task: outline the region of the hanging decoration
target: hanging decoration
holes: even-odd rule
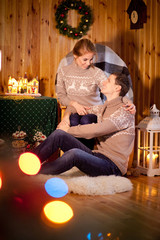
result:
[[[129,13],[130,23],[130,29],[138,29],[143,28],[143,24],[147,22],[147,7],[145,3],[144,4],[143,0],[131,0],[131,1],[127,10],[128,15]]]
[[[87,32],[92,24],[93,22],[93,14],[91,8],[88,6],[82,1],[74,0],[76,1],[70,0],[65,0],[67,1],[62,1],[57,8],[55,15],[55,18],[57,23],[56,28],[59,29],[60,34],[62,34],[69,37],[74,39],[78,39],[87,34]],[[82,15],[81,18],[79,25],[75,28],[68,24],[67,19],[69,10],[77,10],[78,14]]]

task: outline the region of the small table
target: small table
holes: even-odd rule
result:
[[[56,128],[57,124],[57,99],[49,97],[44,97],[24,96],[0,96],[0,136],[12,136],[12,132],[13,133],[18,130],[19,125],[20,126],[20,130],[25,131],[29,137],[32,134],[33,130],[38,129],[40,130],[47,136],[53,132]]]

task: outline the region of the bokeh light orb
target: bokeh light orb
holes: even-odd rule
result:
[[[19,166],[22,172],[26,173],[24,174],[32,175],[36,175],[39,171],[41,167],[41,163],[39,159],[35,154],[28,152],[21,154],[18,161]]]
[[[2,176],[0,174],[0,190],[2,187]]]
[[[58,198],[65,196],[68,192],[68,186],[63,179],[58,178],[54,177],[56,178],[52,178],[48,179],[46,183],[45,184],[45,189],[48,194],[53,197]]]
[[[62,201],[53,201],[46,204],[43,209],[44,213],[48,220],[54,223],[61,224],[69,221],[73,216],[73,211],[71,207],[66,203]]]

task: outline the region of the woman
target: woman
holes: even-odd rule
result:
[[[62,121],[66,121],[71,126],[75,126],[79,124],[83,125],[84,124],[96,123],[97,119],[96,115],[92,114],[94,106],[103,105],[103,101],[102,99],[100,90],[102,86],[102,82],[106,80],[107,78],[106,74],[102,70],[98,68],[93,65],[93,61],[96,56],[96,49],[93,43],[88,39],[85,38],[78,41],[75,45],[73,51],[74,61],[70,65],[62,67],[58,72],[57,79],[56,89],[57,97],[60,103],[65,106],[69,106],[70,105],[74,107],[77,112],[73,114],[68,110],[66,111],[64,117]],[[135,113],[134,106],[127,97],[124,102],[127,104],[129,103],[129,108],[126,109]]]

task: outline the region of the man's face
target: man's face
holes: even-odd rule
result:
[[[117,91],[117,87],[121,87],[120,86],[115,84],[115,82],[116,76],[112,74],[111,74],[106,81],[103,82],[103,86],[101,90],[102,93],[105,94],[111,94]]]
[[[83,69],[85,69],[89,68],[89,67],[93,62],[94,53],[89,52],[83,55],[78,57],[76,56],[74,56],[76,61],[77,65]]]

